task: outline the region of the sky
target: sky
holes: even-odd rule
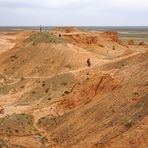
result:
[[[44,26],[148,26],[148,0],[0,0],[0,26],[37,26],[41,24]]]

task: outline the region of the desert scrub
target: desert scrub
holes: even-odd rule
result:
[[[65,91],[64,94],[69,94],[70,92],[69,91]]]
[[[46,128],[47,127],[51,127],[55,128],[59,122],[63,121],[66,116],[67,118],[66,113],[65,115],[57,117],[51,116],[51,115],[43,117],[38,120],[38,123],[37,123],[39,127],[42,127]]]
[[[34,45],[38,44],[39,43],[53,43],[57,44],[64,43],[68,43],[68,41],[64,40],[64,39],[51,34],[46,32],[41,32],[43,33],[36,33],[32,35],[23,42],[30,42]]]
[[[73,67],[70,65],[66,65],[63,67],[71,69]]]
[[[88,76],[86,79],[87,81],[91,79],[89,78]]]
[[[67,82],[63,82],[62,84],[61,82],[61,85],[66,86],[67,84]]]
[[[125,128],[127,129],[131,128],[134,124],[132,121],[126,121],[124,125]]]
[[[37,140],[38,138],[38,142],[39,141],[43,144],[45,145],[48,144],[48,140],[45,136],[40,133],[35,136],[36,138]]]
[[[25,136],[34,134],[38,131],[33,127],[33,116],[28,114],[12,114],[14,115],[7,116],[3,118],[0,119],[0,134],[8,135],[9,136]]]
[[[2,139],[0,139],[0,148],[9,148],[9,141]]]
[[[50,89],[51,88],[47,88],[45,91],[45,93],[49,93]]]
[[[33,124],[33,117],[31,115],[25,114],[14,114],[14,115],[18,122],[19,121],[20,121],[24,123],[31,124],[29,125]]]
[[[9,58],[13,59],[17,59],[18,57],[15,55],[13,55]]]

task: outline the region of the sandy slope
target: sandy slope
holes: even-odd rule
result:
[[[13,48],[14,46],[15,48],[15,45],[19,44],[23,40],[30,35],[31,32],[29,31],[22,31],[14,32],[16,31],[8,32],[4,31],[2,32],[1,30],[0,35],[0,53],[1,53]]]
[[[0,54],[0,99],[0,144],[3,146],[34,148],[41,147],[66,148],[73,147],[79,148],[83,147],[104,148],[114,148],[119,147],[124,148],[126,143],[126,147],[146,148],[148,145],[148,140],[147,130],[148,126],[147,117],[148,113],[147,106],[148,90],[147,83],[148,69],[147,64],[148,50],[147,46],[128,46],[122,44],[117,34],[112,32],[102,33],[94,31],[90,31],[80,30],[76,28],[57,28],[47,33],[42,33],[20,32],[22,38],[17,41],[15,48]],[[89,57],[91,60],[91,67],[87,67],[86,61]],[[62,38],[57,37],[60,32],[62,34]],[[29,38],[27,36],[31,34]]]

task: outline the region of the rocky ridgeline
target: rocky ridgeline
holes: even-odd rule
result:
[[[68,42],[61,37],[59,37],[55,35],[45,32],[41,32],[43,33],[36,33],[32,35],[23,42],[32,42],[34,45],[40,43],[53,43],[58,44],[62,43],[66,43]]]
[[[146,44],[142,41],[140,41],[137,45],[134,40],[129,40],[128,43],[128,45],[136,45],[145,46]]]
[[[110,38],[114,41],[120,44],[123,42],[121,41],[117,32],[106,32],[103,34]]]

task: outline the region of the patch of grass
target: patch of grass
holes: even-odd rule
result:
[[[63,92],[66,94],[67,94],[71,93],[68,91]]]
[[[15,55],[13,55],[9,58],[13,59],[17,59],[18,57]]]
[[[36,94],[35,90],[34,92],[33,90],[32,94]]]
[[[49,96],[48,101],[49,101],[53,98],[51,98]]]
[[[14,114],[10,116],[7,116],[3,118],[0,119],[0,134],[3,134],[9,136],[18,136],[31,135],[36,133],[37,131],[33,126],[33,117],[31,115],[27,114]]]
[[[88,78],[87,76],[86,80],[90,80],[89,76]]]
[[[24,85],[20,87],[23,89],[26,87]]]
[[[119,34],[121,39],[125,44],[126,42],[127,44],[128,40],[133,39],[135,41],[143,41],[147,43],[148,43],[148,34],[134,33],[132,33],[126,34],[121,33]]]
[[[62,84],[61,82],[61,85],[66,86],[67,84],[67,82],[63,82]]]
[[[72,68],[71,65],[66,65],[63,67],[71,69]]]
[[[140,94],[138,92],[134,92],[134,96],[138,96]]]
[[[133,122],[131,121],[127,121],[124,125],[125,128],[128,129],[132,127],[133,126]]]
[[[49,115],[41,118],[39,119],[37,124],[38,126],[43,128],[44,129],[48,131],[51,131],[58,126],[58,124],[62,123],[65,119],[66,118],[67,118],[69,113],[65,113],[64,115],[56,117],[54,116]]]
[[[46,32],[41,32],[43,33],[36,33],[32,35],[27,39],[26,38],[25,42],[34,42],[31,44],[35,45],[39,43],[53,43],[58,44],[62,43],[66,43],[69,42],[63,39],[64,38],[58,37],[56,36]]]
[[[2,108],[0,108],[0,114],[4,114],[4,109]]]
[[[23,77],[21,77],[21,81],[25,80],[25,78]]]
[[[0,148],[9,148],[9,142],[5,140],[1,139],[0,140]]]
[[[38,139],[38,141],[39,141],[43,144],[48,144],[48,139],[43,135],[39,133],[39,134],[36,135],[36,139]]]
[[[48,93],[50,89],[48,88],[44,91],[47,93]]]
[[[45,83],[44,84],[43,82],[42,87],[45,87]]]
[[[45,87],[45,81],[42,82],[42,87]]]
[[[35,46],[35,43],[33,41],[32,45]]]

